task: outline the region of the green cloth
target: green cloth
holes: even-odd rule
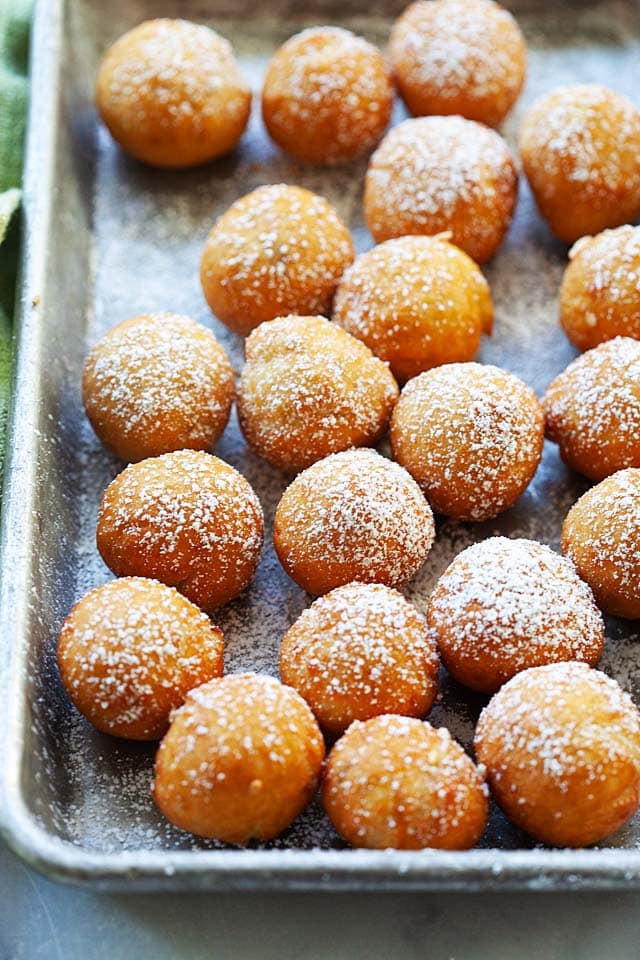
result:
[[[13,315],[19,238],[19,219],[16,215],[19,205],[28,94],[27,63],[31,0],[0,0],[0,476],[3,469],[7,412],[11,379],[11,323]]]

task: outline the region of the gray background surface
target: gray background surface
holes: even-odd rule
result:
[[[552,894],[285,894],[228,894],[102,895],[53,883],[35,874],[0,843],[0,960],[199,960],[204,957],[219,960],[395,960],[522,960],[635,960],[640,957],[640,895],[636,893]]]

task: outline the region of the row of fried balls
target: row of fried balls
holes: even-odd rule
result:
[[[533,393],[511,373],[470,362],[493,315],[487,282],[459,246],[480,262],[492,255],[505,232],[515,201],[515,166],[498,134],[458,117],[432,117],[399,125],[372,159],[364,198],[373,237],[448,232],[448,236],[402,236],[354,260],[349,233],[325,200],[291,186],[264,187],[235,203],[213,228],[201,263],[204,294],[222,322],[250,336],[237,401],[247,443],[273,465],[299,475],[286,490],[276,511],[273,540],[284,568],[300,586],[320,596],[290,628],[281,645],[280,682],[250,673],[222,678],[222,635],[204,614],[236,597],[255,573],[264,533],[260,503],[242,475],[209,453],[225,427],[234,395],[234,372],[212,334],[187,318],[167,314],[134,318],[111,331],[88,357],[83,384],[85,405],[98,436],[123,459],[136,461],[109,485],[101,506],[97,538],[101,555],[120,579],[94,590],[75,606],[60,632],[59,661],[65,687],[76,706],[102,730],[124,737],[161,740],[153,794],[166,817],[184,830],[230,842],[272,839],[291,822],[316,791],[326,748],[319,728],[336,738],[323,774],[323,804],[338,831],[355,846],[462,849],[477,843],[487,819],[487,783],[511,820],[545,843],[576,846],[597,842],[614,830],[637,808],[640,779],[640,720],[631,700],[614,681],[591,668],[602,652],[604,629],[599,608],[626,617],[640,616],[640,432],[638,294],[627,264],[637,234],[630,226],[581,242],[565,275],[568,334],[587,352],[552,383],[543,402],[548,431],[568,465],[601,482],[575,504],[563,525],[563,557],[533,541],[493,538],[462,551],[435,586],[425,619],[394,588],[416,575],[435,537],[431,508],[458,519],[487,520],[511,505],[530,482],[541,456],[544,414]],[[202,147],[238,112],[226,83],[237,76],[229,48],[209,30],[175,21],[155,21],[124,37],[106,57],[98,84],[99,104],[110,128],[126,149],[158,165],[186,165],[215,155],[190,155],[194,130]],[[628,102],[598,87],[560,90],[527,119],[546,186],[537,190],[522,131],[523,160],[540,206],[559,236],[568,239],[634,218],[639,200],[637,157],[625,152],[637,135],[637,116]],[[517,95],[524,74],[499,103],[517,49],[512,18],[489,1],[437,0],[411,6],[394,30],[396,80],[412,112],[458,113],[498,124]],[[389,121],[366,128],[362,116],[377,113],[365,63],[378,52],[342,30],[308,31],[283,46],[267,73],[262,107],[271,134],[286,150],[319,139],[327,154],[300,159],[340,162],[372,146]],[[441,41],[448,24],[463,24],[481,60],[486,112],[472,113],[463,83],[455,106],[412,99],[411,78],[425,86],[426,64],[437,62],[436,85],[444,67],[428,53],[432,16]],[[438,654],[452,675],[472,689],[494,694],[476,729],[477,767],[448,734],[423,722],[436,697]],[[128,129],[160,144],[165,155],[143,156],[109,114],[108,99]],[[390,423],[394,463],[363,447],[377,443]],[[227,57],[221,84],[211,43]],[[232,148],[249,114],[247,97],[244,120],[218,153]],[[361,148],[340,156],[351,129]],[[399,67],[403,42],[413,69]],[[224,91],[225,110],[211,95]]]
[[[640,616],[640,470],[637,463],[639,342],[618,337],[581,356],[550,386],[542,407],[527,386],[509,372],[471,362],[446,364],[409,379],[401,395],[389,368],[360,341],[324,317],[289,316],[265,322],[250,335],[238,395],[240,423],[255,453],[298,475],[284,492],[275,514],[273,543],[284,568],[297,584],[319,597],[290,628],[280,647],[281,684],[272,678],[243,673],[222,679],[223,637],[199,608],[210,611],[236,597],[256,571],[264,531],[260,503],[238,471],[208,452],[225,427],[234,395],[234,375],[223,349],[208,330],[188,318],[162,313],[136,318],[114,328],[94,349],[85,364],[83,393],[92,424],[109,447],[135,461],[107,487],[100,509],[97,540],[101,555],[120,578],[91,592],[75,606],[62,628],[58,654],[63,681],[72,701],[99,728],[118,736],[163,740],[156,760],[155,799],[169,820],[192,833],[231,842],[273,838],[290,823],[316,790],[325,753],[321,731],[338,738],[324,770],[323,798],[331,820],[347,841],[364,846],[465,848],[477,842],[487,820],[486,770],[494,795],[514,822],[545,842],[578,846],[599,840],[625,821],[636,808],[640,783],[640,724],[635,707],[614,681],[591,669],[603,652],[604,628],[599,608],[626,617]],[[394,589],[417,574],[435,538],[432,510],[462,519],[487,520],[511,505],[531,480],[541,456],[545,410],[566,459],[583,454],[582,471],[607,477],[573,505],[563,527],[563,557],[530,540],[492,538],[461,552],[441,578],[430,599],[426,619]],[[478,768],[448,734],[423,722],[437,695],[438,654],[453,677],[473,689],[495,694],[477,727]],[[380,439],[390,419],[395,463],[364,447]]]
[[[391,115],[395,82],[409,110],[419,117],[397,125],[384,139],[370,161],[365,184],[365,215],[376,242],[402,235],[451,231],[453,241],[480,263],[492,258],[508,229],[516,199],[517,177],[515,162],[504,140],[490,127],[500,124],[518,97],[525,78],[526,45],[515,19],[492,0],[417,0],[392,27],[388,66],[379,49],[341,27],[316,27],[293,36],[277,51],[267,69],[262,92],[262,112],[267,129],[276,143],[302,163],[344,164],[370,152],[386,131]],[[97,104],[107,127],[124,149],[138,159],[162,167],[188,167],[227,153],[236,145],[249,119],[251,96],[228,42],[209,28],[180,20],[159,19],[145,22],[120,38],[106,53],[97,78]],[[527,112],[518,137],[522,162],[540,210],[558,237],[566,242],[635,220],[640,213],[640,113],[627,98],[594,83],[561,87],[541,97]]]

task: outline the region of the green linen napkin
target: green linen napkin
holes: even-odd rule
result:
[[[19,234],[18,219],[15,214],[19,206],[28,91],[27,64],[31,0],[0,0],[0,477],[3,470],[7,412],[11,379],[11,322],[13,314]]]

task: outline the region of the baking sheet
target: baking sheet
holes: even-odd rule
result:
[[[359,251],[373,245],[362,221],[362,183],[366,163],[332,172],[298,166],[270,143],[262,127],[256,96],[249,130],[234,155],[192,171],[172,173],[151,170],[123,156],[96,118],[91,87],[101,52],[122,32],[149,16],[177,15],[211,24],[231,40],[255,92],[272,51],[292,32],[314,23],[337,22],[383,45],[402,3],[267,1],[258,9],[247,1],[133,0],[113,5],[94,0],[39,0],[33,46],[33,93],[26,186],[26,230],[17,385],[5,497],[0,638],[2,644],[5,748],[0,815],[10,842],[30,861],[56,876],[112,887],[362,888],[640,885],[640,816],[606,842],[605,849],[573,852],[537,849],[495,809],[479,850],[462,853],[352,851],[333,832],[317,801],[275,842],[240,851],[175,831],[158,813],[149,794],[154,746],[117,741],[97,732],[67,704],[54,664],[58,625],[76,598],[111,576],[94,548],[97,508],[104,488],[123,465],[104,451],[83,416],[79,387],[83,357],[102,332],[131,315],[157,310],[184,312],[213,328],[240,370],[244,344],[210,316],[197,281],[200,252],[213,219],[239,196],[264,183],[291,181],[325,195],[349,222]],[[513,370],[540,393],[575,354],[557,325],[557,293],[567,253],[536,215],[527,186],[522,183],[516,217],[502,250],[486,270],[496,306],[495,334],[483,345],[478,359]],[[512,144],[522,112],[534,97],[558,84],[579,80],[603,82],[633,97],[640,88],[640,10],[635,2],[511,3],[530,44],[529,77],[524,95],[503,131]],[[247,451],[234,416],[216,452],[248,477],[263,503],[268,527],[265,551],[251,589],[215,616],[226,637],[226,672],[248,669],[276,673],[280,638],[310,599],[283,574],[270,543],[270,522],[287,479]],[[456,553],[471,543],[494,534],[529,537],[558,547],[562,517],[587,484],[560,464],[555,447],[547,444],[539,472],[516,506],[492,522],[475,525],[440,520],[435,545],[423,569],[404,592],[423,611],[435,581]],[[639,625],[609,620],[603,667],[640,701]],[[469,746],[483,699],[443,676],[440,699],[429,718]],[[393,122],[406,116],[398,104]]]

